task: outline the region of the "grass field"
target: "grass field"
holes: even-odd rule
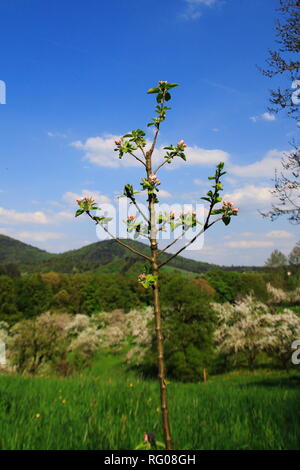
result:
[[[155,381],[143,381],[123,370],[119,356],[106,356],[97,359],[93,367],[81,377],[63,379],[51,378],[30,378],[0,375],[0,449],[134,449],[143,439],[143,433],[153,431],[158,440],[162,440],[158,387]],[[300,374],[267,372],[242,373],[238,372],[212,378],[205,384],[182,384],[170,382],[169,387],[171,420],[175,449],[300,449]]]

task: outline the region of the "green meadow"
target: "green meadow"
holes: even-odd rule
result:
[[[143,439],[143,432],[154,432],[157,440],[163,440],[161,433],[161,420],[158,385],[155,380],[145,380],[133,373],[125,371],[119,356],[98,356],[86,374],[70,378],[37,377],[33,378],[14,375],[0,375],[0,449],[86,449],[125,450],[134,449]],[[288,373],[272,371],[247,372],[237,371],[231,373],[210,378],[207,383],[184,384],[171,381],[168,385],[172,429],[175,449],[181,450],[222,449],[300,449],[300,374],[296,371]]]

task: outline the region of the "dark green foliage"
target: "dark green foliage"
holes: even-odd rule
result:
[[[55,255],[39,249],[4,235],[0,235],[0,263],[3,265],[11,264],[15,264],[23,267],[28,266],[29,268],[41,263],[54,257]]]
[[[262,301],[266,301],[268,297],[266,287],[267,280],[265,278],[263,274],[253,273],[239,273],[231,271],[215,270],[205,274],[205,278],[216,291],[216,300],[219,302],[231,302],[247,295],[252,294],[258,299]]]
[[[125,269],[125,265],[131,260],[132,271],[135,275],[139,274],[139,257],[118,244],[113,240],[108,240],[94,243],[76,250],[72,250],[59,254],[51,254],[39,249],[30,246],[6,236],[0,234],[0,265],[12,263],[17,265],[22,272],[52,272],[70,273],[91,271],[101,269],[107,272],[117,272],[121,273]],[[179,257],[170,262],[170,266],[197,273],[205,272],[214,265]],[[149,247],[140,242],[132,240],[126,240],[127,244],[145,254],[150,254]],[[166,254],[160,258],[163,261],[169,256]],[[0,268],[0,273],[11,275],[7,272],[1,272]],[[136,263],[136,269],[133,268]]]
[[[20,319],[20,315],[18,314],[18,310],[16,304],[16,286],[14,281],[9,277],[4,275],[0,275],[0,320],[5,321],[11,324]]]
[[[203,368],[209,368],[212,363],[213,355],[212,337],[214,326],[215,316],[209,305],[212,299],[207,293],[202,291],[195,285],[191,282],[186,280],[180,276],[176,275],[162,282],[161,294],[163,325],[164,325],[163,332],[165,340],[165,352],[167,372],[167,376],[184,382],[191,381],[199,381],[202,375]],[[156,373],[156,369],[155,342],[153,342],[152,352],[146,358],[144,370],[148,373]]]
[[[16,285],[16,302],[17,310],[21,312],[25,318],[29,318],[34,317],[46,311],[50,308],[52,297],[52,291],[50,286],[45,283],[40,275],[33,275],[31,276],[26,276],[17,280]]]
[[[236,288],[236,283],[239,278],[239,274],[235,272],[227,272],[220,270],[209,271],[205,276],[205,277],[213,288],[216,290],[217,295],[216,300],[219,302],[232,302],[235,298],[237,296],[238,292]]]
[[[13,278],[21,276],[20,275],[20,271],[18,265],[11,263],[8,264],[0,265],[0,275],[5,275],[9,276]]]
[[[128,263],[130,263],[130,274],[137,276],[141,271],[141,267],[140,258],[115,242],[114,240],[107,240],[91,244],[75,250],[71,250],[64,253],[56,254],[50,253],[31,246],[9,237],[0,234],[0,265],[4,265],[5,272],[0,268],[0,274],[6,274],[16,278],[16,273],[8,272],[8,264],[14,264],[23,273],[46,273],[50,272],[65,273],[76,273],[92,271],[111,273],[128,273],[127,268]],[[178,256],[171,261],[169,266],[189,272],[199,274],[204,273],[213,269],[222,269],[219,266]],[[257,267],[250,267],[240,266],[230,267],[222,266],[223,271],[233,270],[237,272],[258,271],[263,271],[267,268]],[[128,239],[126,243],[141,252],[148,255],[150,254],[149,247],[143,243]],[[168,254],[163,254],[160,259],[163,263],[169,256]]]

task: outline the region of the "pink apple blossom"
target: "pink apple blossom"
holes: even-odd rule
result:
[[[118,146],[120,146],[121,145],[124,138],[122,137],[121,136],[119,140],[115,140],[115,144]]]
[[[185,140],[181,140],[177,142],[177,146],[179,147],[183,147],[183,148],[187,147],[187,146],[184,141]]]
[[[233,205],[233,203],[229,201],[225,201],[224,199],[223,204],[225,206],[227,206],[232,207]]]
[[[80,199],[77,199],[76,201],[79,205],[85,202],[93,203],[96,201],[91,197],[87,197],[87,196]]]
[[[149,181],[153,184],[160,185],[161,183],[156,174],[151,174],[149,177]]]

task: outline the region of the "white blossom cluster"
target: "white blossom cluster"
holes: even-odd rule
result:
[[[269,283],[268,283],[266,287],[267,287],[267,291],[269,295],[269,303],[272,304],[276,305],[281,304],[299,304],[300,302],[300,287],[297,288],[293,291],[288,292],[283,290],[279,288],[276,288]]]
[[[300,339],[300,319],[293,311],[286,309],[281,313],[272,314],[267,306],[255,300],[251,295],[233,305],[228,303],[222,304],[213,303],[212,306],[216,312],[218,317],[218,325],[214,335],[217,350],[229,355],[239,353],[243,353],[248,361],[248,365],[252,367],[259,352],[266,352],[272,354],[283,363],[289,360],[292,354],[291,345],[294,340]]]

